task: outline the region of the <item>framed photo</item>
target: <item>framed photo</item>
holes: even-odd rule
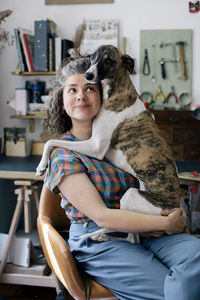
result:
[[[82,4],[103,3],[112,3],[115,1],[113,0],[45,0],[45,4],[48,5],[52,5],[73,4]]]

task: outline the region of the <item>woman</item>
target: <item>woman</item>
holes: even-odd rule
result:
[[[200,241],[196,238],[183,233],[186,223],[186,216],[182,209],[171,212],[163,211],[161,216],[147,215],[119,209],[119,200],[128,188],[135,186],[134,178],[111,164],[106,159],[102,161],[64,149],[56,148],[51,152],[46,178],[46,184],[55,193],[60,192],[62,199],[61,204],[71,221],[69,247],[81,268],[98,282],[107,287],[120,299],[137,299],[198,300],[200,293],[199,281],[200,275]],[[58,75],[51,102],[47,124],[51,133],[64,134],[63,139],[74,140],[86,140],[90,138],[92,131],[92,121],[97,114],[101,105],[101,85],[87,83],[83,75],[89,66],[89,58],[79,58],[67,62],[61,69]],[[97,230],[101,227],[111,228],[122,236],[129,231],[137,233],[148,232],[150,237],[143,239],[140,245],[117,239],[99,243],[88,238],[84,239],[79,238],[80,235]]]

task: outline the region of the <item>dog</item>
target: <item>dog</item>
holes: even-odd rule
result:
[[[180,207],[180,188],[175,161],[167,143],[163,139],[152,115],[147,109],[137,93],[133,84],[130,78],[130,74],[133,73],[134,65],[134,60],[128,55],[122,55],[120,51],[115,47],[110,45],[106,45],[98,48],[95,53],[91,55],[91,65],[85,74],[85,77],[89,82],[94,83],[101,81],[103,89],[103,102],[99,112],[93,122],[91,139],[84,141],[67,141],[51,140],[46,143],[41,161],[37,168],[37,175],[42,175],[47,166],[50,152],[54,147],[63,147],[102,160],[104,156],[116,166],[128,172],[137,178],[140,184],[140,189],[132,188],[128,189],[121,199],[120,204],[120,209],[129,209],[137,212],[153,214],[160,214],[161,210],[171,210]],[[110,232],[109,230],[101,229],[100,233]]]

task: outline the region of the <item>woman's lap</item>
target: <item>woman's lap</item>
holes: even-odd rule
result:
[[[121,299],[127,300],[146,299],[166,299],[170,300],[177,299],[199,299],[197,298],[176,298],[172,295],[177,293],[174,290],[181,277],[185,277],[183,268],[188,267],[187,261],[190,259],[190,252],[194,256],[195,252],[190,249],[189,244],[191,243],[199,254],[200,252],[200,245],[197,251],[198,246],[197,239],[192,239],[187,235],[165,236],[167,237],[146,239],[143,245],[130,244],[124,241],[111,241],[100,243],[93,242],[89,239],[80,239],[78,236],[87,232],[97,230],[97,225],[90,221],[85,229],[82,225],[71,225],[71,235],[74,238],[70,240],[70,248],[76,258],[79,262],[80,266],[98,282],[106,286],[116,295]],[[198,261],[197,265],[200,270],[200,264]],[[173,289],[169,294],[168,289]],[[187,253],[181,249],[187,249]],[[189,271],[188,277],[191,272]],[[192,260],[190,263],[193,264]]]
[[[200,299],[200,288],[198,283],[200,276],[200,240],[190,235],[186,234],[178,234],[176,235],[168,236],[164,236],[158,239],[154,238],[148,239],[144,242],[144,246],[156,256],[160,262],[166,266],[170,271],[165,280],[165,299],[191,299],[196,300]]]

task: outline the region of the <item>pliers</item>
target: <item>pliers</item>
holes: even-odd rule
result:
[[[160,96],[162,100],[163,104],[165,100],[165,98],[163,94],[161,88],[161,86],[159,86],[158,90],[156,92],[153,97],[153,101],[154,103],[159,96]]]
[[[178,102],[178,98],[176,94],[175,93],[174,87],[172,85],[171,90],[171,91],[167,96],[165,100],[166,104],[168,102],[169,98],[174,97],[177,104]]]
[[[143,75],[147,76],[150,75],[150,65],[149,63],[148,52],[146,48],[144,52],[144,56],[143,71]]]

